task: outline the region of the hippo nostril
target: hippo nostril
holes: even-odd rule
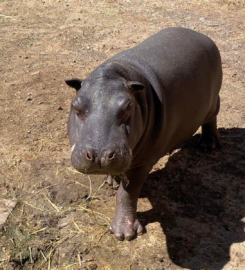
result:
[[[106,150],[102,153],[102,155],[100,161],[102,167],[104,166],[108,166],[110,163],[115,157],[115,151],[112,149],[108,149]]]
[[[88,150],[86,154],[86,158],[91,161],[92,159],[93,161],[94,156],[92,151],[90,150]]]
[[[108,156],[109,161],[110,160],[114,158],[115,152],[113,151],[114,152],[110,152]]]

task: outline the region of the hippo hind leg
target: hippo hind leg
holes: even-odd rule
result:
[[[219,135],[217,128],[217,115],[219,111],[220,105],[220,100],[218,99],[216,110],[216,111],[214,115],[209,121],[202,125],[202,133],[201,137],[199,141],[199,145],[204,152],[205,150],[205,152],[213,150],[213,149],[221,147],[221,143]]]
[[[216,118],[212,121],[203,125],[202,126],[202,134],[199,143],[199,145],[203,151],[207,152],[220,147],[221,145],[219,134],[217,128],[217,117],[214,117]]]

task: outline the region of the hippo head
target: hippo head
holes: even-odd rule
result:
[[[83,173],[92,174],[109,174],[114,175],[122,173],[129,169],[132,160],[133,150],[140,138],[143,131],[142,116],[142,106],[139,105],[139,97],[144,91],[144,85],[137,81],[130,81],[118,75],[112,67],[99,67],[91,73],[89,77],[83,81],[76,79],[66,80],[66,84],[76,89],[76,98],[72,101],[68,124],[68,133],[71,146],[71,161],[74,168]]]

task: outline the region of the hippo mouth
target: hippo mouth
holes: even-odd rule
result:
[[[125,168],[125,170],[116,171],[114,170],[97,169],[87,169],[77,168],[77,167],[73,165],[74,168],[81,173],[91,175],[119,175],[125,173],[125,171],[129,168]]]
[[[124,173],[123,171],[119,172],[111,171],[112,172],[106,171],[104,171],[100,170],[102,171],[96,170],[93,171],[83,170],[82,171],[80,170],[81,173],[91,175],[120,175]]]

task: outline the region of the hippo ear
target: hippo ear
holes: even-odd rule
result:
[[[75,78],[71,79],[65,80],[66,84],[71,87],[77,89],[75,90],[79,90],[81,87],[82,80]]]
[[[127,81],[127,84],[130,90],[137,91],[135,92],[142,91],[145,87],[145,86],[139,82],[135,81]]]

